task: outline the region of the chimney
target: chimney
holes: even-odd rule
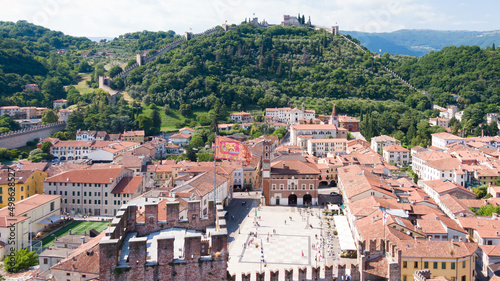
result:
[[[82,246],[85,242],[85,237],[83,236],[81,236],[81,244]]]
[[[110,178],[110,183],[114,182],[113,181],[113,178]]]

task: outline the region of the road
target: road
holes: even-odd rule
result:
[[[261,193],[260,191],[253,191],[249,192],[237,192],[233,193],[233,198],[230,203],[226,208],[227,213],[226,220],[226,225],[229,237],[228,238],[228,243],[232,242],[235,238],[234,234],[238,231],[239,225],[249,214],[252,207],[259,206]],[[241,203],[245,202],[245,204]]]

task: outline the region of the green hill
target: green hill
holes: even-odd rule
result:
[[[221,32],[210,36],[201,37],[185,42],[179,47],[166,53],[155,61],[132,71],[126,79],[127,91],[133,98],[162,105],[168,105],[172,108],[179,108],[181,104],[190,104],[193,108],[210,109],[217,98],[233,109],[242,108],[246,109],[285,106],[298,97],[338,99],[343,98],[356,98],[403,101],[410,93],[409,88],[403,85],[382,68],[380,64],[374,63],[370,54],[364,54],[340,36],[335,37],[323,31],[316,31],[311,28],[296,28],[276,26],[264,30],[247,25],[241,25],[234,31]]]
[[[70,52],[93,45],[94,43],[88,39],[81,37],[74,37],[70,36],[22,21],[16,23],[8,22],[0,22],[0,105],[35,106],[49,106],[52,100],[67,97],[63,89],[64,85],[76,84],[80,61],[76,58],[69,56]],[[23,92],[24,85],[34,83],[40,86],[41,92]],[[69,55],[58,54],[57,49],[64,49]]]

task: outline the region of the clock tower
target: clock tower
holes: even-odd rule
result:
[[[262,165],[262,182],[263,194],[265,198],[265,205],[270,205],[270,175],[271,169],[270,165],[271,161],[270,160],[271,156],[272,142],[269,140],[265,139],[263,143]]]

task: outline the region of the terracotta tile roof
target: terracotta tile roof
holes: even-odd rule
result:
[[[500,220],[496,219],[492,219],[491,217],[458,217],[457,220],[460,225],[461,226],[465,229],[470,229],[489,228],[500,229]]]
[[[135,193],[137,189],[141,186],[143,178],[142,176],[135,176],[133,177],[123,177],[120,181],[111,192],[112,193],[132,194]]]
[[[40,171],[44,171],[51,165],[47,162],[44,162],[34,163],[26,161],[21,161],[20,164],[21,164],[19,170],[32,170],[32,171],[36,170]]]
[[[296,160],[282,160],[284,161],[279,161],[271,163],[271,174],[286,175],[293,175],[320,174],[320,171],[314,163],[306,163],[302,161]]]
[[[82,141],[71,140],[67,141],[60,141],[54,144],[53,147],[91,147],[92,143],[92,141]]]
[[[58,200],[62,195],[54,195],[36,194],[34,195],[15,203],[15,207],[14,212],[15,217],[10,216],[11,211],[10,211],[8,206],[4,207],[0,210],[0,227],[8,227],[11,221],[11,219],[16,218],[16,223],[30,218],[22,215],[31,210],[54,200]],[[9,217],[9,222],[7,222],[7,217]]]
[[[447,234],[447,231],[441,222],[437,220],[433,219],[426,219],[424,220],[417,220],[417,226],[426,234]]]
[[[345,144],[347,143],[347,139],[343,139],[341,138],[337,139],[333,138],[334,139],[314,139],[308,140],[312,143],[341,143]]]
[[[294,130],[329,130],[346,131],[346,129],[339,127],[338,127],[333,124],[295,124],[290,127]]]
[[[119,160],[118,163],[119,164],[126,168],[137,168],[142,167],[144,162],[144,158],[143,157],[135,156],[126,156]]]
[[[393,224],[397,224],[403,227],[410,226],[413,231],[414,228],[410,222],[402,218],[398,218],[399,221],[403,222],[403,225],[400,225],[393,215],[388,214],[387,217],[386,225],[383,224],[383,211],[377,210],[368,216],[357,220],[354,222],[362,241],[384,239],[384,231],[385,233],[385,238],[392,241],[404,240],[408,239],[412,240],[413,238],[397,230],[393,229],[390,225]]]
[[[413,157],[416,158],[414,157],[421,159],[425,161],[430,161],[442,159],[449,159],[453,157],[449,154],[445,152],[437,151],[422,151],[424,152],[419,152],[415,153]]]
[[[15,172],[14,182],[17,184],[23,184],[25,183],[27,179],[29,179],[34,172],[35,171],[29,170],[19,170]],[[7,184],[12,181],[9,181],[9,176],[10,176],[12,180],[12,175],[9,175],[8,171],[6,170],[1,170],[0,173],[0,185],[7,185]],[[7,200],[6,197],[5,200]]]
[[[45,179],[45,182],[56,182],[79,183],[96,183],[107,184],[112,183],[111,178],[114,182],[118,176],[125,168],[113,168],[111,169],[98,169],[76,170],[71,170],[49,178]]]
[[[438,258],[450,258],[467,257],[472,255],[477,249],[477,243],[458,242],[429,240],[406,240],[404,241],[400,241],[397,243],[400,250],[402,250],[402,257],[415,257]]]
[[[188,134],[175,134],[171,136],[170,135],[169,139],[188,139],[192,137],[192,135]]]
[[[498,171],[493,169],[484,168],[476,170],[477,176],[486,177],[498,177],[499,175]]]
[[[396,144],[397,145],[392,145],[383,147],[384,152],[385,151],[392,152],[409,152],[409,150],[401,146]]]
[[[193,193],[199,197],[202,197],[208,194],[214,190],[214,177],[213,173],[206,172],[199,175],[186,182],[179,186],[171,190],[176,193],[176,196],[185,197],[183,198],[189,197]],[[216,178],[216,184],[218,187],[229,180],[224,177],[217,175]]]
[[[354,118],[349,116],[343,115],[338,116],[339,122],[352,122],[350,123],[356,122],[360,122],[360,120]]]
[[[412,211],[410,212],[417,215],[421,215],[432,214],[435,216],[444,215],[444,214],[441,210],[437,208],[433,208],[429,206],[425,205],[421,205],[415,204],[417,205],[411,205]]]
[[[386,196],[392,198],[396,198],[396,195],[392,194],[391,189],[388,185],[381,181],[379,177],[371,173],[371,169],[358,165],[353,165],[345,167],[338,169],[338,173],[339,181],[341,181],[345,192],[348,198],[351,198],[355,196],[371,190],[380,192]]]
[[[445,206],[454,214],[462,212],[467,214],[471,216],[475,216],[473,212],[457,198],[449,194],[446,194],[440,197],[441,203]]]
[[[195,130],[191,128],[186,127],[182,127],[184,128],[179,129],[179,132],[186,130],[188,131],[195,132]]]
[[[452,134],[446,132],[442,132],[440,133],[435,133],[431,135],[434,137],[435,137],[448,140],[464,140],[464,138],[456,136]]]
[[[290,111],[291,109],[291,107],[284,107],[282,108],[266,108],[266,112],[269,111]]]
[[[388,141],[395,142],[399,142],[398,140],[392,137],[385,135],[380,135],[382,136],[372,137],[371,139],[372,141],[377,142],[383,142]]]
[[[492,257],[500,257],[500,246],[492,245],[479,245],[479,246],[486,255]]]
[[[448,159],[444,159],[429,161],[425,164],[431,167],[440,171],[446,171],[457,170],[461,170],[461,164],[462,164],[459,159],[454,158],[450,158]]]
[[[99,271],[100,265],[99,260],[99,243],[101,239],[105,236],[105,230],[97,236],[93,238],[88,242],[82,245],[77,248],[65,259],[58,263],[51,268],[54,270],[60,270],[70,272],[88,273],[91,274],[99,275]]]
[[[145,134],[144,130],[139,130],[137,131],[125,131],[122,135],[122,137],[130,137],[141,136],[145,136]]]
[[[475,194],[471,191],[467,189],[462,186],[447,180],[431,180],[427,181],[423,181],[424,184],[441,195],[442,194],[453,191],[460,191],[474,197],[475,199]]]
[[[460,202],[464,205],[469,208],[480,208],[481,206],[485,204],[485,200],[477,199],[459,199]]]
[[[86,134],[88,135],[95,136],[97,132],[96,131],[88,130],[81,130],[77,131],[75,135],[82,135]]]
[[[364,271],[372,275],[380,277],[385,279],[387,278],[388,268],[388,262],[386,257],[384,256],[380,256],[372,260],[370,260],[365,263],[365,267]]]

